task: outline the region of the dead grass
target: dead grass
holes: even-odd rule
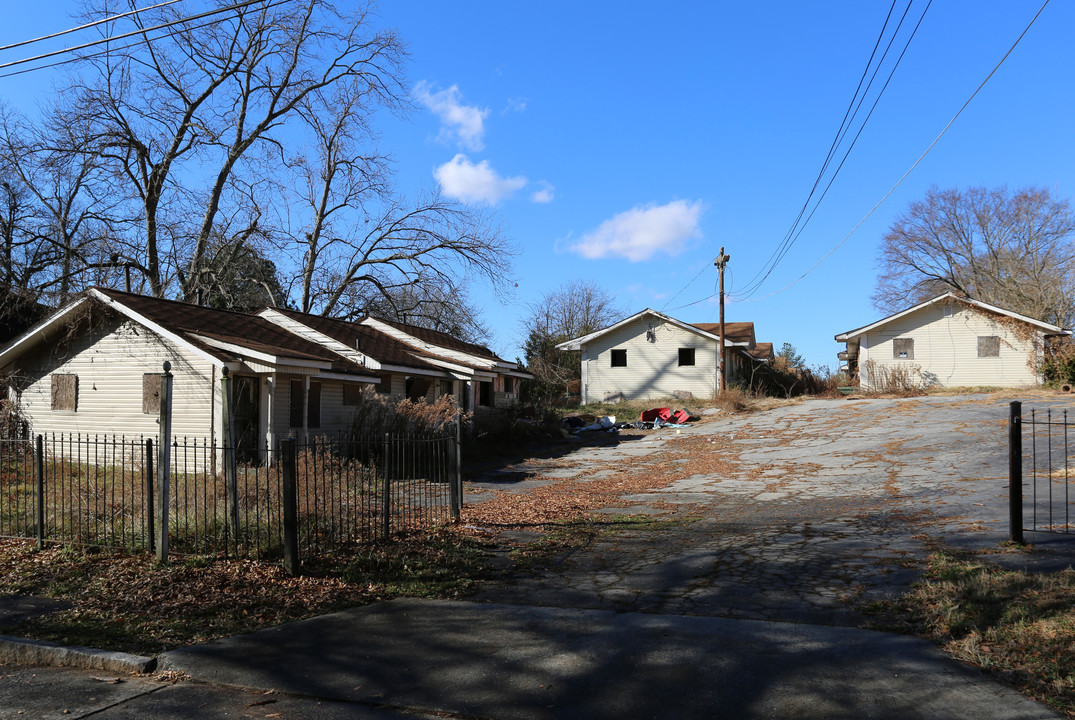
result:
[[[243,633],[341,609],[399,597],[453,598],[467,595],[486,571],[486,547],[480,540],[447,530],[382,544],[358,547],[336,560],[306,565],[303,577],[289,577],[280,566],[242,560],[202,557],[179,558],[161,567],[148,555],[55,546],[38,551],[30,541],[0,540],[0,585],[6,593],[47,597],[71,604],[69,609],[50,613],[3,631],[9,634],[61,643],[153,655],[162,651]]]
[[[895,602],[878,604],[870,609],[878,613],[875,628],[908,632],[928,637],[953,656],[978,667],[1019,688],[1025,694],[1046,703],[1075,719],[1075,570],[1069,569],[1055,573],[1030,574],[1008,570],[973,554],[942,550],[931,553],[926,573],[909,594]]]

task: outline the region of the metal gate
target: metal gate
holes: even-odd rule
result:
[[[1010,403],[1009,440],[1010,538],[1013,542],[1024,543],[1023,531],[1075,534],[1072,522],[1072,484],[1075,480],[1075,469],[1072,465],[1068,430],[1070,426],[1067,408],[1057,412],[1048,407],[1041,413],[1032,408],[1028,417],[1022,414],[1022,402],[1014,401]]]

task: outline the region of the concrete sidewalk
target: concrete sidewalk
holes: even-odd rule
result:
[[[250,634],[165,653],[158,669],[181,671],[199,681],[412,711],[438,712],[475,718],[521,719],[680,718],[863,718],[1013,720],[1061,716],[947,657],[926,640],[852,628],[712,618],[409,599],[353,609]]]

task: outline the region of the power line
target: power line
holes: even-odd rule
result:
[[[1028,32],[1048,5],[1051,0],[1044,0],[1043,4],[1005,54],[973,92],[931,143],[920,156],[885,194],[841,240],[802,275],[781,289],[757,299],[761,300],[783,292],[796,284],[808,275],[847,241],[858,229],[892,194],[917,167],[940,140],[1008,58]],[[747,301],[746,297],[740,301]]]
[[[928,2],[890,71],[885,82],[877,94],[866,116],[859,125],[858,129],[825,187],[820,197],[814,200],[814,196],[835,155],[836,150],[843,142],[863,105],[909,14],[913,0],[909,0],[880,58],[874,67],[874,59],[883,40],[895,7],[894,0],[855,92],[816,180],[792,225],[770,257],[746,287],[737,294],[740,298],[747,298],[756,293],[787,254],[799,237],[827,194],[872,115],[919,29],[932,2]],[[868,74],[870,78],[863,90],[863,82]],[[807,214],[807,210],[813,201],[813,209]]]
[[[6,63],[0,64],[0,70],[85,49],[135,36],[144,36],[148,33],[157,30],[170,28],[182,24],[232,11],[241,10],[251,5],[265,3],[270,0],[246,0],[228,6],[181,18],[146,28],[142,28],[119,35],[107,37],[80,45]],[[279,0],[268,7],[275,7],[289,0]],[[217,22],[229,19],[230,16],[218,19]],[[1,78],[8,75],[0,75]]]
[[[181,1],[182,0],[167,0],[156,5],[135,9],[119,14],[103,18],[83,25],[36,38],[28,40],[21,41],[4,46],[0,46],[0,52],[59,37],[82,30],[94,27],[101,24],[117,20],[144,12],[150,10],[161,8]]]
[[[872,116],[885,90],[891,81],[897,67],[905,54],[925,15],[924,11],[903,49],[895,65],[889,74],[880,92],[875,99],[870,109],[840,161],[835,171],[830,178],[820,196],[815,202],[813,208],[779,256],[777,263],[783,258],[805,230],[807,224],[812,218],[834,183],[839,172],[842,168],[865,128],[866,124]],[[751,291],[742,297],[747,298],[760,288],[761,281]],[[768,278],[771,273],[775,268],[775,263],[764,276],[763,281]]]
[[[663,313],[664,308],[673,301],[696,281],[710,266],[709,261],[706,261],[702,267],[692,280],[682,287],[660,308]]]

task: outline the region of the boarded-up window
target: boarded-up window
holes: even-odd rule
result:
[[[999,336],[980,336],[977,338],[978,344],[978,358],[999,357],[1000,353],[1000,340]]]
[[[78,376],[74,374],[52,374],[51,379],[51,410],[72,411],[77,411],[78,383]]]
[[[157,373],[148,373],[143,375],[142,402],[142,412],[146,414],[159,414],[161,405],[161,393],[164,375]]]
[[[627,367],[627,349],[613,349],[611,352],[611,367]]]
[[[695,348],[680,348],[678,352],[679,356],[679,366],[695,366]]]
[[[346,406],[357,406],[360,402],[362,390],[362,385],[359,383],[344,383],[343,388],[343,404]]]
[[[897,338],[893,340],[893,359],[914,359],[914,338]]]

